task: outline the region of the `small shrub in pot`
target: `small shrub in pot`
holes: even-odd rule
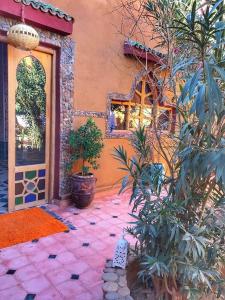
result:
[[[81,164],[80,172],[73,174],[71,178],[72,180],[72,199],[76,206],[80,208],[83,208],[89,205],[94,198],[96,178],[94,176],[90,171],[91,168],[95,170],[98,169],[99,165],[97,161],[100,157],[101,152],[103,148],[103,136],[101,131],[96,125],[93,119],[89,118],[86,123],[76,130],[71,130],[69,137],[70,155],[70,162],[68,165],[68,170],[71,172],[75,163]]]

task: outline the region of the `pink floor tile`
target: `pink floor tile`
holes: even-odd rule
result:
[[[45,290],[37,295],[35,298],[35,300],[62,300],[64,299],[60,293],[54,288],[52,287]]]
[[[120,238],[120,235],[115,235],[117,236],[108,236],[108,237],[104,239],[104,241],[107,246],[107,248],[108,250],[113,248],[114,249],[116,244]]]
[[[7,270],[6,266],[5,266],[2,264],[0,264],[0,276],[5,274]]]
[[[39,276],[37,277],[32,279],[28,281],[22,283],[22,286],[28,293],[35,294],[39,293],[49,288],[50,288],[50,283],[46,278],[45,276]]]
[[[106,248],[108,249],[101,254],[106,258],[104,259],[111,259],[113,256],[115,247],[113,244],[110,248]]]
[[[15,300],[24,300],[27,293],[25,290],[18,286],[14,286],[16,287],[12,287],[8,289],[1,291],[0,295],[0,299]]]
[[[84,286],[88,286],[86,287],[88,288],[93,285],[94,286],[100,282],[101,282],[101,275],[103,274],[100,274],[94,270],[91,269],[89,270],[82,275],[81,274],[80,279],[84,285]]]
[[[49,237],[44,237],[39,240],[39,245],[43,245],[44,247],[48,247],[54,244],[55,244],[56,240],[54,237],[55,236],[47,236]]]
[[[71,277],[71,272],[68,271],[63,268],[59,268],[59,269],[52,270],[45,274],[47,278],[51,281],[52,284],[56,285],[63,282],[68,281]]]
[[[101,218],[93,214],[94,215],[89,215],[87,218],[88,222],[93,222],[97,223],[101,221]]]
[[[59,241],[59,242],[64,244],[65,243],[68,241],[68,243],[71,239],[72,236],[73,238],[73,233],[69,234],[71,233],[60,233],[56,235],[55,236],[56,240]]]
[[[74,238],[74,236],[77,237],[83,235],[83,237],[86,233],[86,230],[83,228],[78,227],[77,230],[71,231],[71,234]]]
[[[73,299],[74,300],[94,300],[93,297],[93,295],[92,294],[88,292],[85,292],[74,296]]]
[[[16,272],[14,276],[20,281],[24,282],[36,277],[38,277],[40,274],[34,266],[34,265],[31,264],[26,266],[25,267],[18,270]]]
[[[94,232],[96,239],[98,239],[102,241],[104,241],[105,238],[109,236],[109,235],[108,231],[103,230],[98,228],[97,227],[94,231]]]
[[[106,257],[102,256],[101,252],[99,252],[97,253],[93,256],[89,256],[85,257],[85,261],[91,268],[95,270],[97,268],[102,267],[103,269],[105,261],[105,258]]]
[[[82,247],[78,249],[78,251],[77,255],[85,261],[85,257],[92,256],[94,257],[96,253],[96,252],[89,247]]]
[[[85,243],[83,242],[91,243],[96,241],[96,237],[93,233],[93,231],[91,231],[87,230],[85,234],[86,235],[77,235],[77,239],[78,239],[82,242],[81,244]]]
[[[73,250],[81,247],[82,244],[81,241],[74,236],[74,238],[69,241],[68,241],[65,243],[64,244],[65,248],[69,250]]]
[[[51,245],[51,246],[45,248],[45,251],[49,254],[53,252],[58,255],[59,254],[66,251],[67,250],[64,244],[65,243],[60,242],[56,242],[56,243]]]
[[[60,215],[64,218],[70,217],[72,213],[70,212],[64,212]]]
[[[9,269],[17,269],[25,266],[29,264],[30,264],[30,263],[29,259],[25,256],[22,256],[18,257],[7,262],[6,265]]]
[[[0,253],[0,261],[2,258],[3,262],[5,260],[15,259],[14,258],[21,256],[21,254],[19,250],[19,247],[14,246],[10,248],[7,248],[3,249]]]
[[[76,260],[75,256],[70,252],[68,251],[64,252],[63,252],[56,256],[58,257],[56,258],[57,260],[58,261],[63,264],[65,264],[74,263]]]
[[[47,259],[47,260],[37,263],[35,263],[35,267],[43,274],[47,274],[48,272],[59,268],[62,267],[62,264],[60,263],[55,259]]]
[[[90,291],[92,295],[92,299],[95,300],[102,300],[103,298],[102,284],[99,284],[94,287],[92,287],[92,289]]]
[[[70,222],[74,225],[76,225],[76,216],[73,215],[67,218],[65,219]]]
[[[91,245],[91,248],[97,251],[101,251],[105,249],[107,246],[105,242],[103,241],[96,240],[98,241],[94,241]]]
[[[85,292],[85,288],[77,281],[71,280],[60,284],[56,287],[59,293],[65,298],[62,299],[71,299],[71,300],[78,295]]]
[[[76,220],[74,221],[74,225],[81,228],[86,226],[90,224],[85,220],[83,219],[79,219],[81,220]]]
[[[113,219],[115,218],[112,218],[108,220],[109,224],[115,225],[122,224],[123,224],[123,227],[125,222],[119,218]]]
[[[26,243],[20,244],[20,248],[19,248],[21,253],[24,254],[33,255],[37,254],[40,250],[39,245],[38,247],[37,243],[33,243],[30,242]]]
[[[39,252],[34,254],[28,255],[30,261],[34,263],[39,263],[46,260],[48,257],[48,252],[44,251],[45,250],[40,250]]]
[[[97,210],[95,213],[101,220],[98,224],[99,226],[101,221],[102,226],[104,227],[105,224],[109,224],[105,222],[107,221],[106,220],[110,219],[111,217],[110,215],[106,214],[107,213],[101,211],[100,209],[97,213]]]
[[[2,275],[4,276],[0,276],[0,291],[5,290],[5,289],[13,287],[17,285],[17,281],[15,279],[12,275]],[[1,300],[1,296],[0,298]]]
[[[63,266],[65,270],[66,270],[72,274],[77,274],[79,275],[83,273],[89,269],[91,267],[84,261],[79,261],[77,262],[72,264],[68,264]]]

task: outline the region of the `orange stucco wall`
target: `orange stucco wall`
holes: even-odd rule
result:
[[[76,43],[74,72],[75,76],[75,86],[74,109],[81,111],[106,112],[107,98],[107,94],[111,92],[117,92],[127,94],[129,93],[135,75],[139,72],[141,68],[140,64],[133,59],[123,56],[123,44],[125,37],[119,33],[121,18],[121,14],[113,12],[119,0],[78,0],[74,1],[68,0],[48,0],[48,2],[64,10],[75,18],[74,31],[72,37]],[[123,176],[118,169],[118,164],[112,157],[113,148],[121,144],[125,146],[129,154],[132,154],[132,149],[127,139],[104,139],[105,146],[100,161],[100,169],[95,172],[97,177],[97,186],[99,189],[112,187]],[[95,118],[97,124],[105,134],[105,119],[101,118]],[[84,122],[86,118],[77,116],[74,120],[74,127],[76,128]]]

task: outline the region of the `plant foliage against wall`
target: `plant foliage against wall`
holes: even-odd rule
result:
[[[157,299],[175,298],[179,292],[187,299],[199,299],[210,294],[219,297],[225,293],[222,269],[225,261],[225,155],[225,63],[224,43],[225,33],[225,25],[223,18],[225,7],[222,0],[204,2],[200,1],[178,1],[156,0],[146,2],[144,18],[148,17],[155,20],[157,33],[161,38],[160,45],[164,45],[168,51],[167,56],[169,69],[168,82],[171,86],[176,103],[178,120],[176,132],[170,136],[173,146],[170,152],[166,152],[155,126],[155,133],[158,149],[170,172],[159,181],[158,169],[150,167],[154,161],[152,155],[152,139],[148,140],[148,132],[143,128],[138,129],[134,136],[134,147],[137,153],[135,157],[129,158],[123,146],[115,150],[115,158],[121,162],[123,169],[129,171],[123,181],[122,190],[131,184],[134,223],[127,231],[136,238],[135,252],[142,268],[139,274],[147,286],[153,284]]]

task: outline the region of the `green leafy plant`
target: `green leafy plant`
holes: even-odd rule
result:
[[[101,130],[97,127],[93,119],[89,118],[85,124],[81,126],[78,130],[72,130],[69,135],[70,155],[70,163],[68,166],[68,170],[71,171],[75,162],[81,161],[82,165],[81,170],[81,174],[84,176],[88,176],[90,169],[90,165],[94,169],[98,169],[99,165],[98,166],[97,159],[99,158],[104,145],[103,144],[103,138]]]
[[[179,130],[170,135],[174,142],[171,156],[166,154],[158,137],[156,126],[151,134],[156,136],[162,155],[169,170],[168,174],[164,176],[159,188],[159,182],[155,183],[159,175],[155,169],[149,167],[154,161],[151,152],[152,144],[147,132],[144,128],[138,129],[134,135],[134,146],[137,154],[129,159],[123,146],[115,150],[115,157],[122,165],[122,169],[128,172],[122,183],[122,191],[131,186],[132,190],[131,201],[133,205],[132,214],[134,221],[127,231],[136,238],[135,253],[141,265],[140,277],[147,286],[153,284],[157,299],[174,299],[179,291],[187,299],[198,299],[212,294],[217,297],[225,295],[224,282],[222,269],[225,261],[225,104],[225,55],[224,51],[225,33],[225,24],[223,20],[225,9],[223,1],[208,1],[206,5],[202,6],[201,1],[193,1],[187,5],[185,11],[182,1],[176,1],[176,9],[169,28],[172,32],[173,46],[176,50],[170,62],[171,79],[180,83],[180,93],[174,90],[174,98],[176,102]],[[157,19],[161,16],[155,14],[154,6],[159,1],[148,1],[147,11]]]

